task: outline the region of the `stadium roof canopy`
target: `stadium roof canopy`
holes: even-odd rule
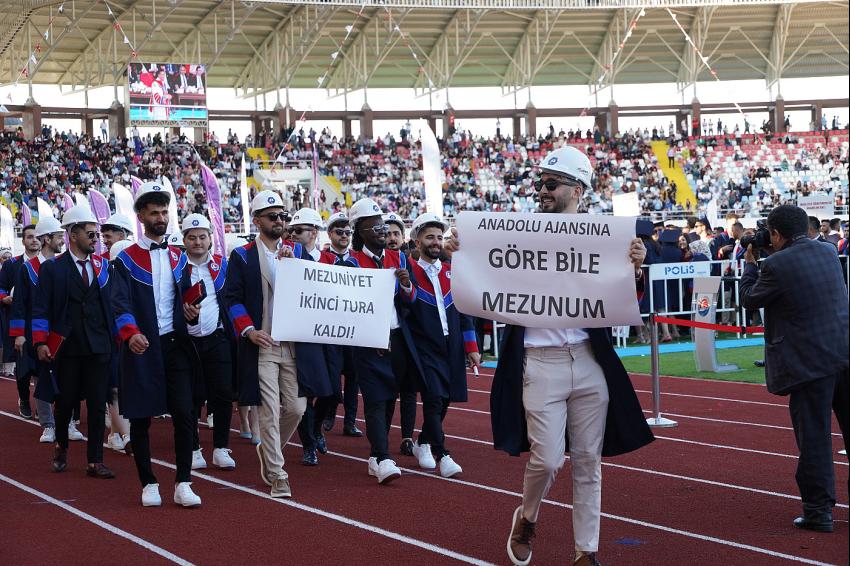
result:
[[[682,86],[712,78],[710,67],[721,80],[762,79],[771,85],[781,78],[848,75],[848,1],[795,2],[750,0],[409,0],[248,1],[225,0],[0,0],[0,84],[35,82],[82,88],[124,83],[128,61],[207,64],[209,86],[235,88],[246,97],[283,88],[322,87],[337,91],[379,87],[412,87],[422,90],[467,86],[498,86],[507,91],[532,85],[602,85],[616,83],[677,82]]]

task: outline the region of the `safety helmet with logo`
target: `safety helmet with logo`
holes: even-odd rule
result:
[[[101,230],[107,229],[109,227],[113,227],[118,228],[130,234],[135,232],[135,227],[128,217],[120,213],[115,213],[108,218],[101,226]]]
[[[327,228],[329,229],[336,224],[348,224],[349,220],[346,214],[342,212],[338,212],[331,215],[328,219],[327,224]]]
[[[181,233],[175,233],[168,235],[167,242],[169,246],[177,247],[181,249],[185,248]]]
[[[359,220],[370,217],[383,216],[381,209],[374,200],[367,198],[362,198],[353,204],[349,211],[349,222],[354,228]]]
[[[62,218],[61,226],[67,229],[77,224],[98,224],[97,220],[91,210],[87,205],[77,205],[68,209],[64,214]]]
[[[289,224],[290,226],[305,225],[316,227],[318,229],[322,229],[324,226],[321,216],[317,211],[311,208],[301,208],[293,215]]]
[[[592,188],[592,183],[593,169],[589,158],[580,150],[571,146],[567,146],[552,151],[541,161],[539,166],[542,172],[545,172],[560,176],[581,183],[584,187],[588,189]]]
[[[411,238],[416,239],[418,236],[418,232],[422,227],[435,224],[440,226],[444,234],[449,229],[449,225],[436,214],[427,212],[419,215],[413,222],[411,230]]]
[[[133,244],[133,242],[125,239],[126,240],[120,240],[116,242],[109,248],[110,257],[113,262],[122,251]]]
[[[253,216],[257,216],[261,211],[270,208],[286,208],[280,196],[275,191],[265,190],[260,192],[253,198],[251,206],[251,212]]]
[[[164,198],[166,205],[170,203],[171,197],[170,191],[167,190],[163,184],[158,181],[149,181],[142,184],[137,191],[135,195],[134,208],[137,212],[154,199],[159,198]]]
[[[396,214],[391,212],[383,215],[384,222],[387,224],[396,224],[401,230],[403,234],[405,230],[405,226],[403,220]]]
[[[190,230],[195,229],[205,229],[212,233],[212,229],[210,221],[203,214],[194,213],[185,217],[182,223],[181,232],[184,234]]]
[[[64,232],[59,220],[52,216],[48,216],[39,220],[35,227],[35,234],[36,238],[52,234]]]

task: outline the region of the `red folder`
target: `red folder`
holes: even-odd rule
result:
[[[206,287],[202,280],[197,283],[185,291],[182,298],[184,304],[195,306],[199,306],[203,300],[207,297]],[[199,321],[199,316],[192,320],[187,320],[187,324],[192,325],[196,325]]]

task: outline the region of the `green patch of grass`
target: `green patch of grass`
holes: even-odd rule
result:
[[[726,373],[700,372],[696,371],[696,364],[693,352],[666,353],[660,355],[660,375],[691,377],[753,383],[765,383],[764,368],[758,368],[753,365],[753,360],[760,360],[764,358],[763,347],[759,346],[738,348],[718,349],[717,354],[718,362],[722,364],[736,364],[742,371]],[[651,362],[650,355],[621,358],[627,371],[634,373],[642,373],[649,374],[651,370]]]

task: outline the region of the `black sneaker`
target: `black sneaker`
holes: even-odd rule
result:
[[[19,413],[23,418],[28,419],[32,419],[33,415],[29,400],[28,399],[24,400],[22,398],[19,402]]]
[[[413,456],[414,454],[413,450],[414,446],[412,439],[406,438],[402,441],[400,448],[401,455],[409,456]]]
[[[316,450],[304,450],[302,460],[302,464],[306,466],[318,466],[318,460]]]
[[[316,442],[316,448],[320,454],[327,454],[328,450],[326,442],[326,439],[324,435],[318,435]]]
[[[345,425],[343,431],[343,436],[356,437],[362,437],[363,435],[362,431],[355,425],[351,424],[352,425]]]
[[[327,418],[323,420],[322,427],[322,428],[325,432],[329,432],[333,429],[335,422],[335,416],[332,416]]]

